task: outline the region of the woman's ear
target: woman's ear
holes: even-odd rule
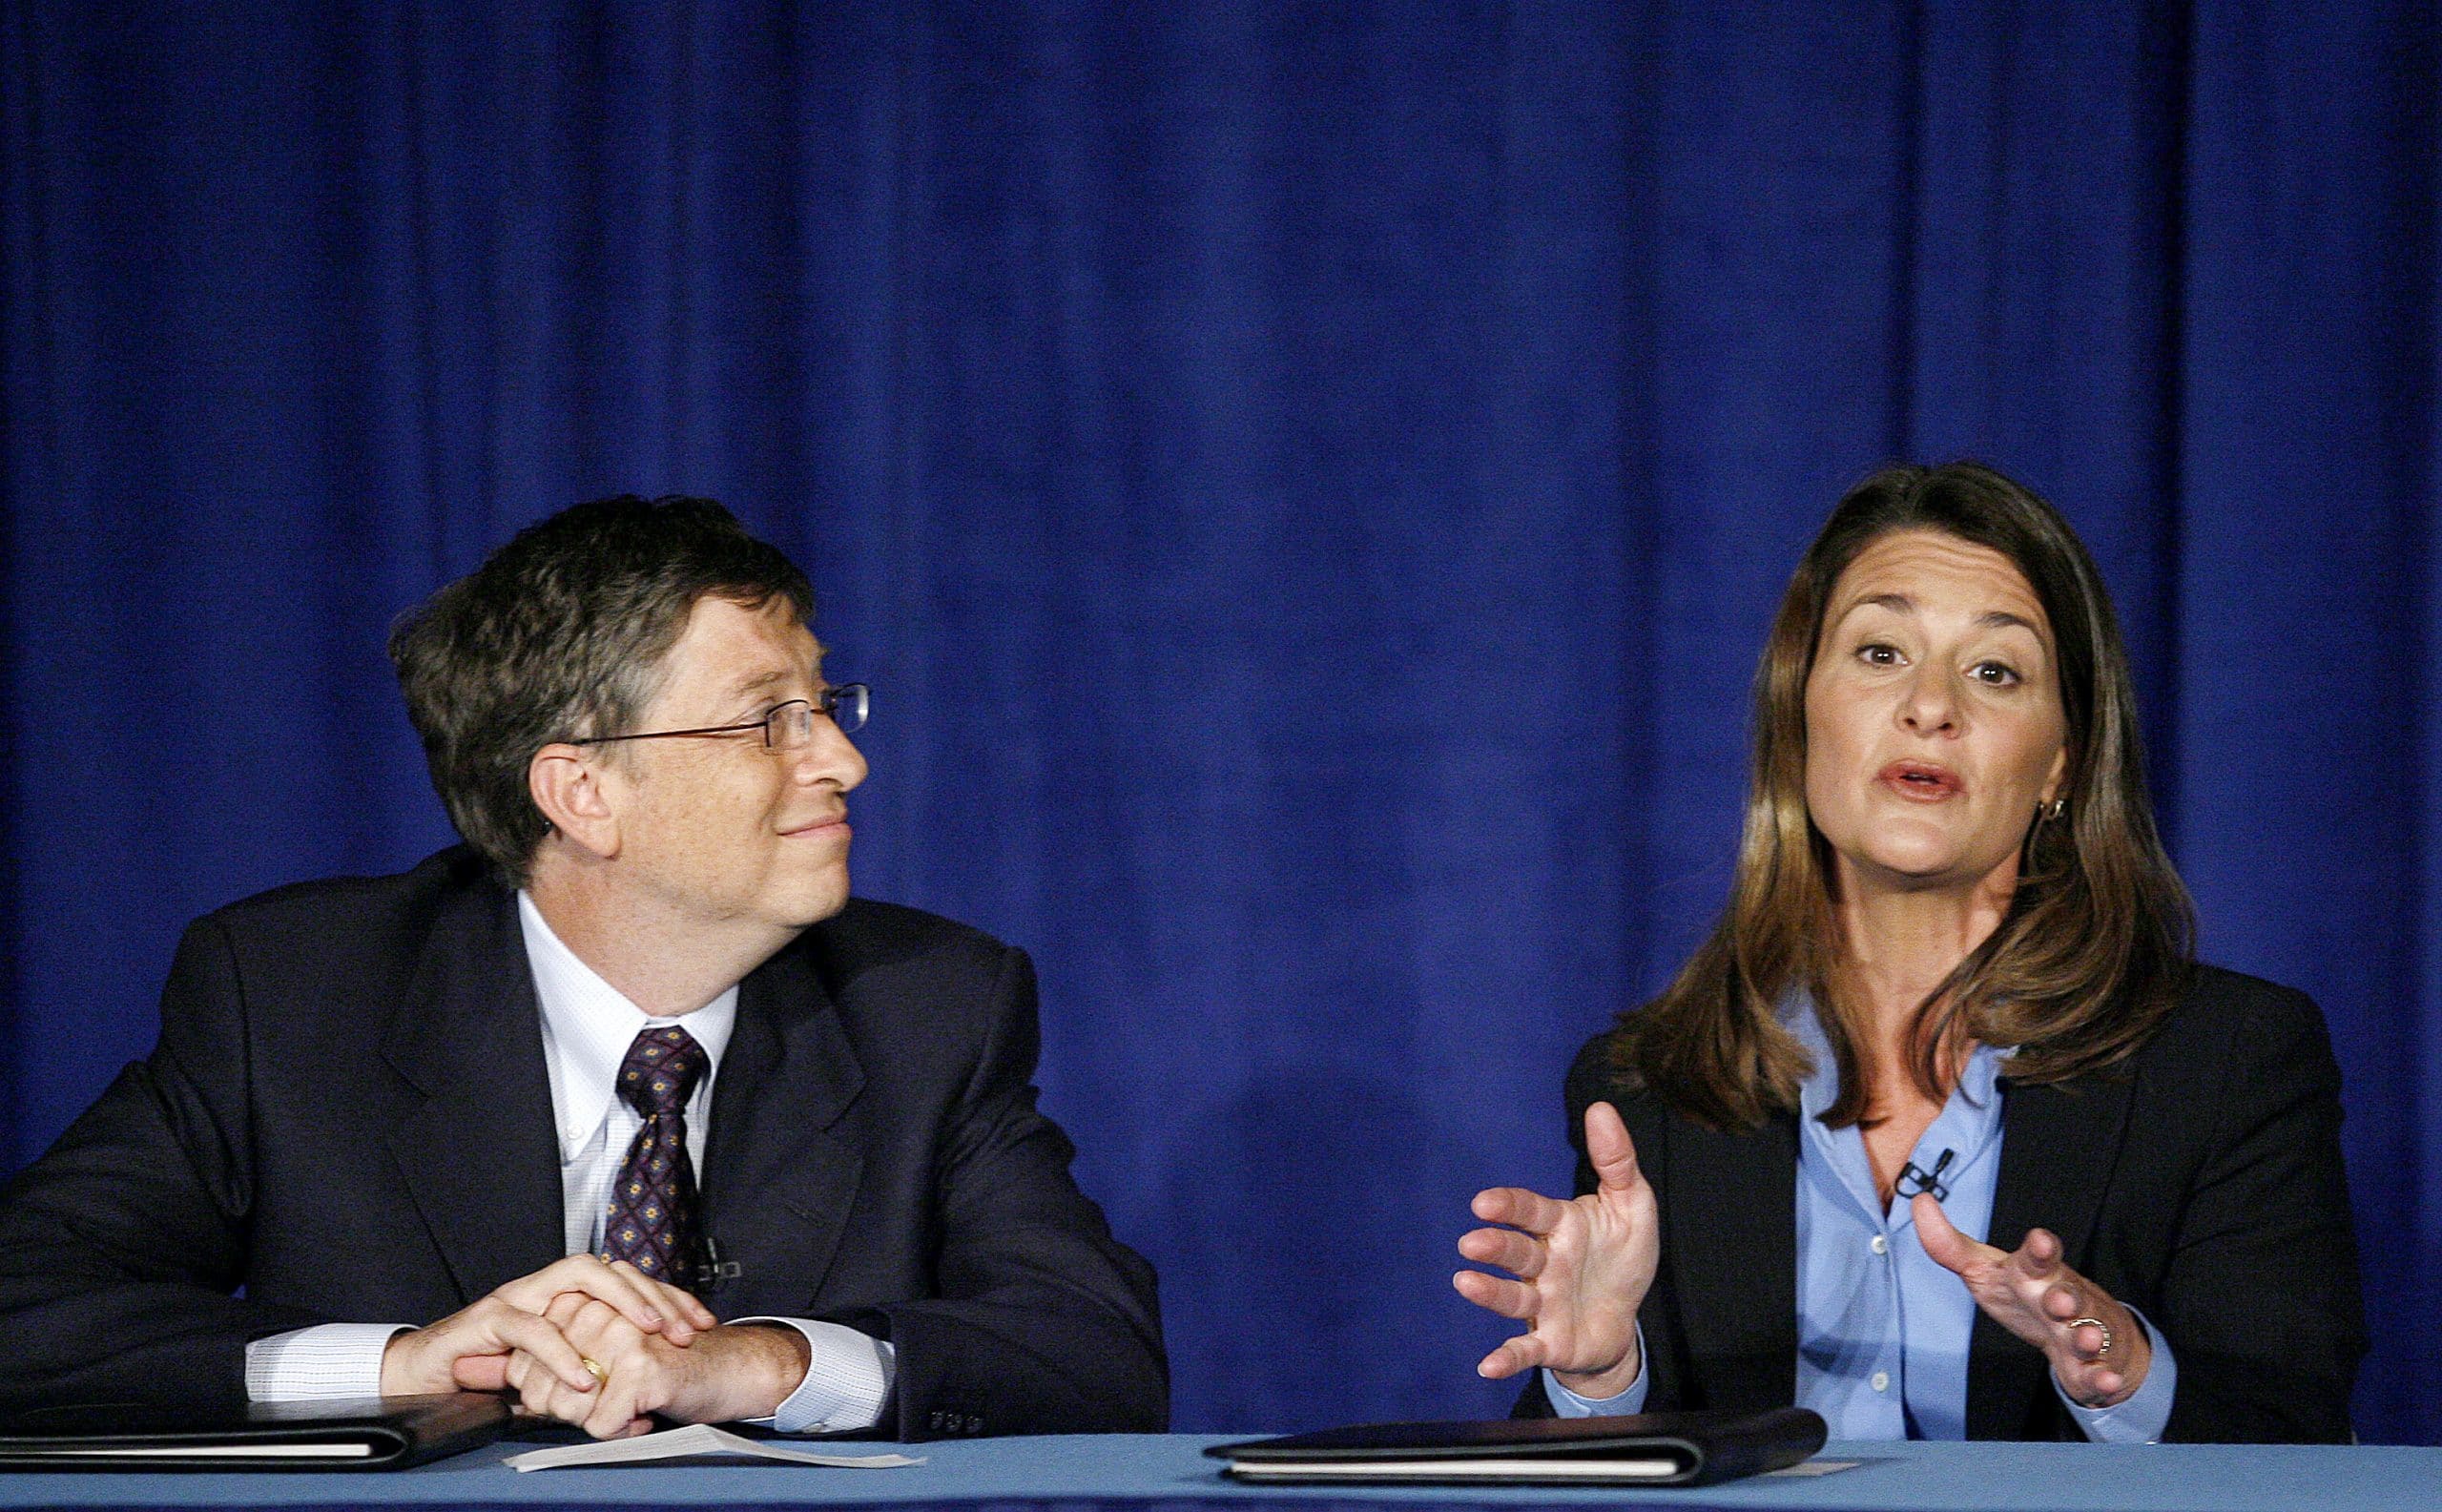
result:
[[[2065,741],[2054,759],[2038,798],[2038,807],[2052,818],[2059,818],[2058,813],[2053,812],[2056,805],[2065,798],[2071,754]]]

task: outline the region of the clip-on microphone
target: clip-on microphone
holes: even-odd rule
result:
[[[1920,1192],[1929,1192],[1939,1202],[1946,1200],[1950,1190],[1940,1179],[1943,1172],[1956,1157],[1955,1150],[1944,1149],[1929,1172],[1912,1161],[1905,1164],[1894,1183],[1894,1191],[1899,1197],[1910,1198]]]

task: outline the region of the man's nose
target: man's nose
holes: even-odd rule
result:
[[[797,753],[793,775],[799,783],[807,785],[829,781],[843,793],[856,787],[866,777],[869,765],[852,739],[827,715],[816,715],[809,740]]]

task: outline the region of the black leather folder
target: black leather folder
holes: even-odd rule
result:
[[[1668,1413],[1604,1418],[1374,1424],[1214,1446],[1205,1453],[1229,1461],[1224,1474],[1242,1481],[1281,1484],[1700,1485],[1728,1481],[1801,1462],[1821,1449],[1828,1431],[1823,1418],[1807,1409],[1784,1408],[1758,1414]]]
[[[499,1438],[510,1424],[510,1408],[502,1397],[463,1393],[432,1396],[256,1403],[235,1412],[130,1405],[47,1408],[20,1416],[0,1426],[0,1471],[315,1470],[329,1471],[399,1468],[470,1450]]]

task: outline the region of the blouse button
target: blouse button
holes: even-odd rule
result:
[[[1873,1253],[1880,1255],[1887,1253],[1889,1248],[1887,1239],[1883,1234],[1877,1233],[1871,1238],[1870,1245],[1871,1249]]]
[[[1885,1392],[1889,1386],[1890,1377],[1887,1372],[1876,1371],[1873,1376],[1870,1382],[1873,1389],[1878,1393]]]

